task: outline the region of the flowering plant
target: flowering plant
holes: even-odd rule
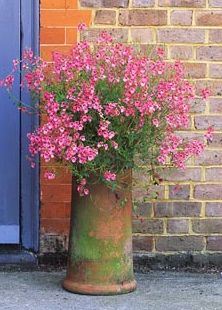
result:
[[[33,159],[38,153],[44,161],[48,163],[58,161],[69,167],[76,179],[80,195],[87,195],[89,191],[87,184],[89,176],[93,175],[109,186],[116,187],[116,175],[125,169],[134,168],[139,160],[146,161],[153,172],[155,166],[167,164],[183,168],[186,160],[191,156],[200,154],[204,147],[204,143],[199,140],[188,141],[176,133],[178,129],[185,128],[189,125],[190,102],[194,97],[194,90],[191,84],[184,78],[184,68],[180,62],[168,63],[164,60],[163,50],[159,49],[150,57],[136,50],[130,46],[113,42],[112,37],[103,31],[98,38],[97,44],[92,47],[88,42],[83,41],[75,45],[68,56],[54,51],[52,63],[47,63],[35,56],[31,50],[26,50],[21,61],[14,60],[14,71],[22,67],[22,86],[27,87],[39,102],[38,108],[44,117],[44,122],[32,133],[28,134],[30,154]],[[0,82],[11,91],[14,78],[11,74]],[[46,178],[52,179],[56,176],[53,168],[45,173]],[[31,107],[26,107],[23,103],[19,103],[19,108],[25,111],[35,108],[36,103]],[[202,94],[207,96],[207,89]]]

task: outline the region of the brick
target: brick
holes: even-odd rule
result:
[[[65,0],[65,8],[68,9],[77,9],[78,7],[78,0]],[[57,1],[52,1],[53,3]]]
[[[179,132],[178,135],[184,138],[189,140],[192,139],[199,139],[199,140],[204,142],[205,141],[204,137],[202,133],[193,132],[189,131],[190,132],[186,131],[182,131],[184,132]]]
[[[66,44],[73,44],[77,42],[77,29],[75,28],[66,28]]]
[[[208,202],[207,204],[206,202],[205,212],[207,217],[222,217],[222,202]]]
[[[201,172],[200,168],[186,168],[182,170],[183,169],[169,168],[165,168],[161,173],[161,175],[165,181],[197,181],[201,179]]]
[[[94,29],[96,28],[92,29],[91,27],[91,29],[84,31],[85,32],[81,34],[81,39],[85,39],[89,41],[90,42],[96,42],[97,39],[100,32],[105,30],[106,31],[113,37],[114,41],[119,42],[127,42],[128,38],[128,29],[114,28]]]
[[[194,232],[199,233],[205,233],[209,234],[214,233],[222,233],[222,220],[218,219],[194,219],[196,220],[192,220],[192,228]]]
[[[41,185],[48,185],[71,184],[72,182],[72,178],[71,173],[68,172],[64,169],[56,167],[56,178],[52,180],[49,180],[44,177],[44,173],[48,170],[49,170],[48,166],[45,166],[44,164],[42,165],[41,166],[41,172],[40,176],[41,180]]]
[[[154,53],[155,50],[156,52],[156,48],[160,48],[159,47],[166,51],[167,49],[167,47],[164,48],[163,45],[157,45],[154,43],[141,43],[141,44],[138,42],[131,42],[130,45],[137,54],[139,52],[141,56],[147,56],[151,58],[149,59],[153,59],[155,58]],[[142,160],[140,160],[140,163],[142,163]],[[165,52],[164,53],[165,55]]]
[[[211,114],[212,113],[222,113],[222,98],[211,98],[209,104]]]
[[[222,78],[222,64],[210,64],[209,70],[209,74],[211,78]]]
[[[111,8],[115,7],[119,8],[128,7],[129,1],[130,0],[80,0],[80,5],[83,7],[90,7]]]
[[[55,233],[63,235],[67,235],[69,234],[69,230],[70,220],[68,219],[41,219],[41,228],[44,233]]]
[[[137,205],[134,210],[134,214],[135,218],[138,217],[151,217],[152,213],[152,203],[141,203],[137,204]]]
[[[221,130],[222,128],[222,115],[215,116],[211,116],[210,115],[206,116],[195,116],[194,122],[196,130],[197,129],[206,129],[210,126],[213,126],[215,130]]]
[[[44,60],[49,61],[53,60],[52,59],[52,53],[56,51],[59,51],[65,54],[68,54],[70,52],[71,46],[59,46],[53,45],[51,46],[41,46],[41,56]]]
[[[164,54],[164,55],[168,55],[167,54],[168,47],[166,45],[162,44],[151,43],[147,44],[141,44],[139,45],[138,43],[134,45],[132,45],[135,49],[136,52],[138,52],[138,46],[140,49],[139,48],[141,55],[143,55],[147,57],[147,55],[152,59],[156,58],[156,52],[157,48],[161,48],[163,50]]]
[[[119,23],[120,25],[129,26],[157,26],[166,25],[167,23],[167,11],[165,10],[140,10],[135,9],[131,10],[121,10],[119,14]]]
[[[173,211],[173,203],[171,202],[156,202],[158,203],[154,203],[154,216],[157,217],[172,217]]]
[[[191,107],[190,112],[193,113],[204,113],[206,109],[206,101],[204,99],[198,98],[194,98],[191,103]]]
[[[44,185],[41,187],[42,191],[42,199],[43,201],[52,202],[70,202],[71,200],[71,189],[70,185],[64,185],[58,184],[60,185]]]
[[[202,80],[198,79],[200,80],[196,80],[195,84],[196,86],[196,94],[201,96],[201,92],[203,88],[207,88],[210,89],[210,95],[213,96],[221,96],[222,94],[222,84],[220,80]]]
[[[185,69],[185,74],[187,78],[196,78],[196,79],[200,78],[204,78],[206,75],[206,73],[207,65],[202,63],[184,63]]]
[[[134,186],[133,191],[133,197],[136,204],[141,204],[141,203],[155,199],[159,199],[164,197],[164,188],[163,186],[159,186],[159,189],[156,185],[152,191],[152,187],[143,186],[142,183],[139,187],[139,185]]]
[[[181,10],[176,10],[171,13],[171,24],[174,25],[178,25],[185,26],[192,25],[192,13],[194,13],[190,10],[185,10],[187,11]]]
[[[41,0],[41,9],[76,9],[77,7],[77,1],[79,0],[59,0],[53,1],[45,0]]]
[[[201,210],[201,203],[197,202],[192,202],[189,201],[185,202],[159,202],[154,204],[154,215],[159,218],[162,217],[196,217],[200,216]]]
[[[222,0],[209,0],[209,6],[212,7],[218,8],[222,8]]]
[[[155,4],[155,0],[133,0],[132,6],[135,7],[145,7],[143,8],[148,7],[153,7]]]
[[[222,168],[215,167],[213,168],[207,168],[206,171],[206,181],[213,181],[218,182],[222,181]]]
[[[97,10],[95,14],[94,22],[95,24],[99,24],[114,25],[116,22],[116,12],[111,10]]]
[[[53,202],[43,201],[41,205],[41,218],[49,218],[47,219],[54,218],[68,218],[70,217],[71,205],[70,203],[58,202]]]
[[[153,243],[153,238],[148,236],[133,236],[133,251],[148,251],[148,252],[152,251],[154,242]]]
[[[167,222],[167,232],[171,234],[175,234],[188,233],[189,229],[189,221],[185,219],[169,219]]]
[[[211,147],[217,147],[221,148],[222,144],[222,134],[220,133],[214,133],[213,135],[213,139],[211,143],[210,144]]]
[[[206,0],[159,0],[159,6],[174,7],[192,7],[196,8],[205,7],[206,5]]]
[[[147,188],[147,186],[137,185],[133,187],[133,197],[136,204],[140,204],[154,199],[163,199],[164,195],[164,187],[162,186],[155,186]],[[153,188],[153,190],[151,189]]]
[[[49,26],[54,27],[52,26],[62,27],[66,26],[75,27],[84,20],[84,21],[87,25],[90,23],[91,19],[91,11],[89,10],[43,10],[41,13],[41,25],[44,26]]]
[[[222,43],[222,29],[218,29],[214,30],[209,30],[209,42],[212,43]]]
[[[195,158],[195,164],[200,165],[222,165],[222,152],[218,150],[205,150],[199,157]]]
[[[159,234],[163,233],[163,221],[159,219],[155,219],[151,220],[142,219],[140,220],[133,220],[133,232],[136,233],[144,233],[155,234]]]
[[[207,238],[207,244],[206,249],[210,251],[222,251],[222,236],[211,236]]]
[[[163,185],[150,185],[148,180],[147,173],[145,169],[143,169],[139,170],[133,171],[133,196],[134,200],[141,203],[142,202],[156,198],[161,199],[164,197],[164,191],[165,189]]]
[[[222,11],[209,11],[209,10],[205,12],[197,12],[196,15],[196,25],[201,26],[222,26]]]
[[[217,200],[222,199],[222,184],[202,184],[200,185],[196,185],[195,187],[194,196],[196,199],[209,200]]]
[[[222,59],[222,47],[218,46],[202,46],[198,48],[197,49],[197,59],[200,60],[208,60],[221,61]]]
[[[205,37],[205,31],[201,29],[193,29],[187,28],[183,29],[177,28],[179,29],[164,28],[166,29],[161,29],[157,30],[157,40],[158,42],[167,43],[204,43]]]
[[[179,251],[199,251],[204,249],[204,238],[200,236],[169,236],[167,237],[156,237],[156,249],[161,252],[172,251],[178,252]]]
[[[190,196],[190,186],[188,185],[182,185],[180,184],[176,186],[174,185],[170,185],[169,188],[169,199],[178,200],[189,200]]]
[[[174,59],[187,60],[192,58],[192,56],[193,50],[191,46],[187,46],[183,45],[185,46],[172,46],[170,49],[170,58]]]
[[[41,44],[64,44],[65,42],[65,29],[63,28],[41,28],[40,35],[40,40]]]
[[[220,151],[216,150],[205,150],[204,153],[195,159],[195,163],[201,165],[222,165],[222,155]]]
[[[146,43],[150,43],[154,41],[154,37],[152,29],[142,28],[132,28],[131,31],[131,36],[132,42],[140,43],[142,44]]]
[[[174,202],[173,205],[173,216],[178,217],[193,217],[200,216],[201,210],[201,204],[200,202],[196,202],[188,201],[186,202]]]

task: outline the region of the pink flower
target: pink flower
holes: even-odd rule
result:
[[[47,171],[44,173],[44,177],[49,180],[51,180],[55,179],[55,173],[53,172]]]
[[[18,69],[17,68],[20,62],[18,59],[14,59],[13,61],[13,65],[14,69]]]
[[[204,137],[208,140],[206,141],[212,142],[213,139],[213,135],[214,129],[212,126],[208,128],[206,134],[205,132]]]
[[[103,148],[105,149],[103,150],[108,150],[109,147],[108,144],[105,143],[100,141],[100,142],[97,143],[97,147],[98,149]]]
[[[9,75],[4,79],[3,84],[6,88],[11,88],[13,84],[14,80],[14,76],[13,75]]]
[[[119,116],[120,114],[119,108],[118,108],[116,103],[108,103],[105,108],[105,113],[106,115],[116,117],[114,116]]]
[[[153,119],[152,122],[155,127],[159,127],[159,120],[157,119]]]
[[[205,88],[201,90],[201,94],[203,99],[207,99],[210,95],[211,93],[209,89],[207,88]]]
[[[89,193],[89,189],[88,188],[84,188],[83,193],[86,197]]]
[[[156,50],[158,56],[161,58],[164,57],[165,52],[163,48],[157,48],[157,52]]]
[[[18,109],[19,110],[22,112],[27,112],[28,111],[27,107],[21,106],[19,106]]]
[[[189,125],[190,119],[189,113],[192,100],[195,92],[192,86],[185,76],[183,66],[179,61],[170,63],[164,60],[164,51],[160,47],[156,52],[156,57],[150,58],[142,53],[138,53],[130,45],[113,42],[112,36],[103,30],[98,39],[98,43],[93,49],[88,41],[80,41],[72,48],[69,54],[53,52],[53,62],[47,63],[35,55],[30,49],[25,50],[21,61],[15,60],[12,72],[22,69],[22,78],[21,85],[33,94],[34,101],[32,106],[27,108],[27,112],[34,108],[43,116],[39,127],[33,132],[28,134],[31,162],[37,154],[46,162],[54,161],[61,163],[70,168],[74,175],[79,181],[77,188],[81,196],[88,195],[89,191],[85,177],[104,167],[103,181],[115,181],[119,164],[133,166],[134,162],[131,155],[136,151],[144,150],[144,140],[147,144],[147,151],[154,149],[156,156],[148,154],[146,160],[150,156],[154,166],[158,162],[162,165],[171,164],[177,167],[183,168],[187,159],[191,156],[200,154],[205,145],[199,140],[188,140],[179,132]],[[10,74],[0,82],[9,91],[14,81],[14,76]],[[55,179],[55,172],[47,171],[44,176],[49,179]],[[212,141],[212,128],[209,128],[205,136],[208,141]],[[205,99],[210,95],[209,89],[203,89],[202,94]],[[78,31],[86,30],[86,25],[82,23],[78,27]],[[24,110],[23,105],[19,105],[19,109]]]
[[[108,181],[115,181],[116,179],[116,174],[109,171],[105,171],[103,177],[104,175],[104,178]]]
[[[100,121],[100,125],[98,130],[97,132],[98,136],[100,136],[104,138],[106,140],[110,140],[115,136],[115,132],[114,131],[110,131],[108,128],[110,123],[109,121]]]
[[[114,141],[111,142],[113,148],[116,149],[118,149],[119,146],[117,145],[119,144]]]
[[[86,185],[86,179],[84,177],[82,180],[81,178],[80,184],[84,186]]]
[[[193,140],[188,143],[187,144],[185,147],[184,151],[187,155],[187,157],[190,156],[196,156],[200,155],[203,151],[205,147],[204,143],[201,141],[197,140]]]
[[[28,60],[32,60],[34,55],[33,51],[30,49],[25,49],[23,52],[23,59]]]
[[[113,41],[113,37],[107,32],[106,31],[102,31],[99,36],[97,41],[99,42],[97,43],[111,43]]]
[[[77,187],[77,191],[78,191],[80,196],[87,196],[89,194],[89,190],[86,186],[86,179],[85,178],[81,179],[81,180],[78,186]]]
[[[87,27],[85,23],[80,23],[77,28],[79,32],[83,31],[87,29]]]

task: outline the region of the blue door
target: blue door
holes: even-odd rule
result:
[[[21,143],[20,136],[20,114],[16,107],[12,103],[9,99],[5,90],[0,89],[0,244],[20,244],[20,152],[20,147]],[[20,44],[21,40],[20,35],[20,0],[0,0],[0,78],[9,73],[12,68],[12,59],[20,58]],[[20,97],[19,78],[14,87],[14,90],[16,96]]]

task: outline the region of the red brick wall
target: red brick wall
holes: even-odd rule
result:
[[[54,181],[48,181],[43,177],[46,167],[44,163],[42,163],[41,167],[41,224],[41,252],[63,251],[67,246],[67,237],[69,230],[70,203],[71,197],[71,175],[62,170]],[[51,61],[51,52],[56,50],[65,52],[69,51],[72,46],[77,40],[77,27],[80,22],[84,22],[89,25],[91,21],[91,17],[92,13],[90,9],[80,9],[77,0],[41,0],[40,21],[41,19],[40,38],[41,55],[46,61]]]
[[[81,20],[91,25],[86,35],[91,41],[101,28],[111,32],[118,41],[134,44],[159,45],[165,47],[167,60],[182,59],[187,69],[187,77],[193,80],[198,89],[207,86],[211,89],[211,96],[206,103],[197,97],[197,104],[193,105],[189,130],[184,134],[191,136],[202,134],[209,125],[214,125],[216,132],[213,141],[209,147],[199,159],[190,159],[186,171],[175,171],[166,174],[167,180],[161,185],[152,189],[152,193],[159,191],[159,196],[157,200],[151,199],[145,187],[146,184],[142,173],[135,177],[135,184],[134,195],[138,206],[134,219],[134,251],[173,253],[180,251],[196,251],[201,252],[222,251],[222,96],[222,0],[216,0],[82,0],[78,2],[74,0],[59,0],[55,1],[41,0],[41,53],[45,59],[50,60],[50,51],[55,50],[67,51],[77,38],[76,27]],[[52,182],[42,181],[41,233],[42,237],[42,252],[46,251],[63,250],[66,245],[70,202],[70,177],[65,175]]]

